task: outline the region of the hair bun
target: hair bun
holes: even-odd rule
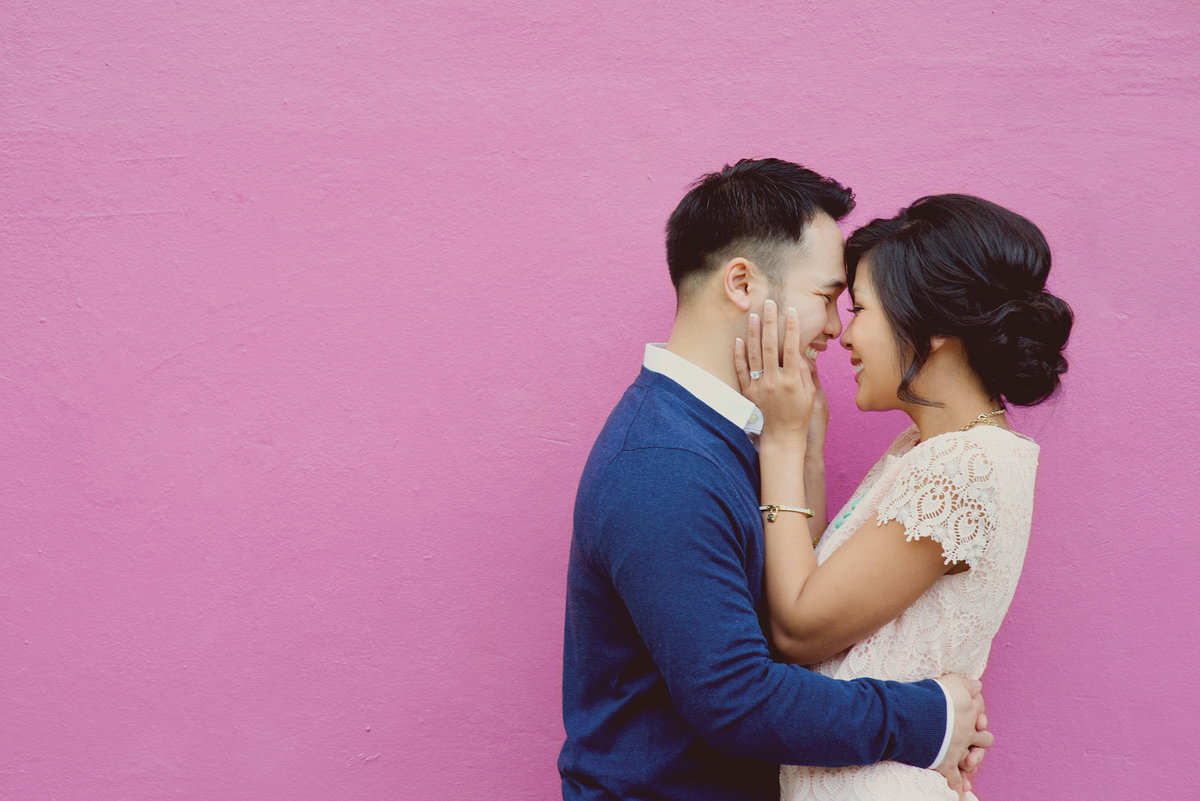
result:
[[[938,406],[944,400],[923,398],[911,388],[931,354],[933,337],[957,338],[965,352],[968,364],[991,396],[1016,405],[1033,406],[1054,394],[1068,365],[1063,353],[1074,319],[1070,307],[1058,297],[1044,291],[1051,264],[1050,248],[1041,231],[1029,219],[981,198],[956,193],[923,197],[891,219],[877,219],[853,233],[845,245],[847,273],[852,287],[861,261],[893,331],[902,360],[902,373],[896,393],[900,402]]]
[[[1073,314],[1067,303],[1049,292],[1033,291],[1023,298],[1008,301],[981,317],[982,330],[990,330],[991,334],[975,354],[975,368],[981,376],[986,376],[989,391],[1015,405],[1026,406],[1036,405],[1053,395],[1060,385],[1060,377],[1069,368],[1063,352],[1073,321]]]

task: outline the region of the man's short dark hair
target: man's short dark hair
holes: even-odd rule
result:
[[[850,189],[797,164],[772,158],[754,160],[745,159],[699,179],[676,207],[667,224],[667,258],[670,275],[678,299],[682,299],[698,277],[707,275],[721,263],[741,251],[767,273],[769,279],[777,286],[782,278],[775,273],[774,254],[780,246],[798,244],[817,213],[822,212],[839,221],[853,209],[855,202]]]

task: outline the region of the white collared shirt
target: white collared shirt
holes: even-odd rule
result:
[[[750,435],[757,437],[762,431],[763,417],[757,406],[738,391],[704,369],[668,350],[664,343],[650,343],[646,345],[643,366],[650,371],[661,374],[674,381],[706,405]]]
[[[720,379],[700,367],[667,349],[664,343],[650,343],[646,345],[643,366],[674,381],[723,417],[746,432],[757,447],[757,437],[762,433],[763,415],[754,403]],[[947,727],[939,753],[929,768],[934,768],[942,761],[949,747],[954,726],[955,712],[952,699],[948,689],[939,682],[939,686],[945,695],[947,710]]]

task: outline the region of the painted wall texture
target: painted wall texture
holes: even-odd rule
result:
[[[1015,417],[1043,446],[1035,528],[1023,580],[985,677],[997,744],[978,783],[983,799],[1192,797],[1200,739],[1193,684],[1197,657],[1197,407],[1200,7],[1191,2],[715,3],[166,3],[6,3],[0,26],[0,799],[555,799],[562,608],[573,489],[594,435],[639,364],[642,343],[663,338],[674,311],[661,245],[663,222],[692,179],[744,155],[774,155],[802,162],[854,186],[860,201],[852,226],[934,191],[970,191],[1014,208],[1041,224],[1057,256],[1051,284],[1078,312],[1066,390],[1053,404]],[[822,357],[832,403],[831,502],[839,504],[904,420],[855,412],[846,356]]]

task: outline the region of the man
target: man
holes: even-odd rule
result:
[[[776,799],[779,763],[837,766],[891,760],[940,770],[957,786],[959,764],[974,768],[980,755],[967,759],[968,748],[989,746],[977,684],[952,677],[909,684],[864,679],[842,683],[774,660],[767,638],[763,586],[763,521],[759,509],[757,456],[752,437],[762,430],[759,411],[738,392],[733,358],[735,337],[746,337],[749,314],[761,314],[767,298],[797,308],[810,357],[842,330],[834,305],[845,283],[839,220],[854,207],[849,190],[793,163],[747,159],[701,180],[684,198],[667,223],[668,266],[677,295],[677,316],[667,346],[647,346],[643,370],[615,408],[595,444],[578,487],[568,579],[563,683],[566,738],[559,760],[564,799]]]

